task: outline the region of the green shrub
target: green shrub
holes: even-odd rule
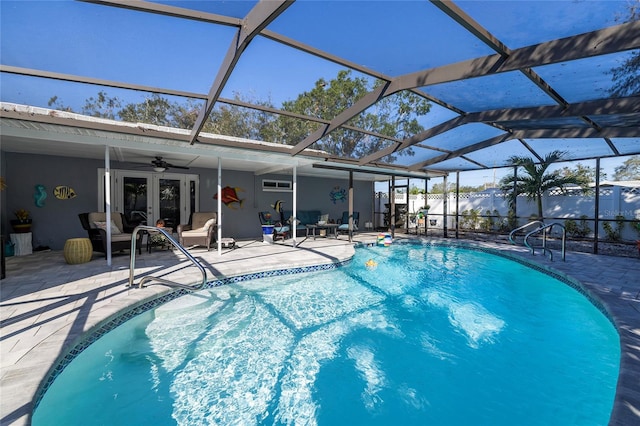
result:
[[[615,230],[610,221],[603,222],[603,228],[607,235],[607,239],[611,241],[620,241],[621,237],[622,230],[624,226],[624,216],[618,215],[615,218]]]
[[[567,234],[573,237],[579,238],[583,238],[588,236],[591,232],[591,228],[589,226],[587,221],[588,217],[585,215],[580,216],[580,223],[578,224],[575,220],[571,219],[567,219],[564,224]]]
[[[495,223],[493,216],[492,218],[492,213],[488,208],[485,212],[485,215],[480,222],[480,228],[485,231],[492,231],[494,227]]]
[[[471,210],[466,210],[461,213],[460,227],[464,229],[469,229],[474,230],[478,228],[480,210],[470,209]]]

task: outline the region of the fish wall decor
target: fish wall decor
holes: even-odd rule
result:
[[[59,199],[63,200],[75,198],[76,196],[74,189],[68,186],[57,186],[56,188],[55,186],[53,193],[56,198]]]
[[[244,199],[239,198],[238,192],[244,192],[244,189],[238,187],[234,187],[226,186],[221,191],[221,202],[226,206],[232,209],[242,208],[242,206]],[[217,200],[218,198],[218,194],[216,194],[212,197]]]

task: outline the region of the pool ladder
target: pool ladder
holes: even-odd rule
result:
[[[556,222],[549,224],[545,224],[541,221],[537,220],[528,223],[511,231],[509,235],[509,241],[513,244],[518,244],[515,240],[515,234],[520,231],[536,226],[538,226],[526,234],[523,241],[523,245],[529,249],[534,256],[536,247],[529,242],[530,237],[538,235],[542,232],[542,246],[538,247],[542,250],[543,254],[548,254],[550,260],[553,261],[553,253],[547,246],[547,236],[552,230],[554,226],[560,228],[562,237],[561,244],[561,252],[562,260],[566,261],[566,230],[564,226],[558,222]]]
[[[138,231],[145,230],[157,231],[163,234],[172,245],[183,253],[201,272],[202,276],[202,280],[199,284],[191,285],[187,285],[168,280],[160,277],[148,276],[143,277],[138,284],[139,288],[142,288],[144,283],[152,281],[156,281],[173,287],[176,287],[188,290],[198,290],[203,288],[206,283],[206,271],[202,265],[178,242],[173,237],[166,229],[144,225],[138,225],[132,233],[131,248],[130,273],[128,286],[132,288],[134,279],[135,263],[137,235]]]

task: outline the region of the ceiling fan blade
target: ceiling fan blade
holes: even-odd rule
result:
[[[150,162],[151,167],[162,169],[167,169],[171,168],[180,169],[189,169],[189,167],[184,166],[180,166],[174,165],[163,160],[163,157],[159,156],[156,156],[155,159]]]

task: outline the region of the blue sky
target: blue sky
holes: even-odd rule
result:
[[[231,42],[234,28],[66,0],[48,1],[24,1],[2,0],[1,4],[2,64],[34,68],[207,94],[223,56]],[[382,1],[300,1],[295,3],[268,29],[393,76],[494,53],[451,23],[450,19],[426,1],[395,1],[391,9]],[[510,46],[515,48],[611,25],[627,1],[462,1],[457,4]],[[311,88],[318,78],[332,79],[341,67],[265,39],[257,39],[247,48],[222,96],[231,97],[235,91],[263,99],[269,97],[277,105]],[[255,2],[242,1],[220,2],[173,1],[164,3],[185,7],[194,6],[240,16],[248,11]],[[23,84],[19,94],[12,91],[20,84],[12,80],[10,85],[3,85],[3,96],[39,104],[51,97],[43,84],[33,90]],[[90,87],[86,93],[66,94],[69,103],[81,102],[96,90]],[[312,21],[303,21],[302,16],[315,16]]]

